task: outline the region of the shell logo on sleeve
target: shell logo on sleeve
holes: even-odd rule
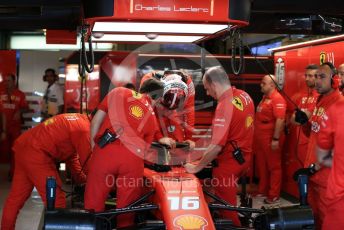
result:
[[[130,115],[137,119],[139,119],[143,118],[144,114],[144,113],[143,109],[139,106],[137,105],[133,105],[135,106],[130,106],[129,111]]]
[[[252,115],[250,115],[246,117],[245,125],[247,129],[248,128],[252,126],[254,120]]]

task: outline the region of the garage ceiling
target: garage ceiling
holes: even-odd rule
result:
[[[304,0],[253,0],[251,14],[250,25],[243,29],[245,33],[282,34],[334,34],[330,31],[323,31],[311,29],[287,27],[291,25],[301,18],[309,18],[316,19],[318,23],[329,18],[335,18],[341,20],[334,21],[342,26],[344,15],[344,1],[338,0],[329,0],[324,3],[324,1]],[[81,17],[83,10],[83,3],[90,0],[1,0],[0,5],[0,31],[3,33],[11,32],[22,33],[38,31],[44,29],[75,30],[80,23]],[[275,26],[283,19],[288,20],[295,20],[288,23],[284,23],[288,26]]]

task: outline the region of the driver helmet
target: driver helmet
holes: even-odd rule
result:
[[[181,107],[183,104],[188,94],[188,89],[187,84],[183,81],[181,76],[177,74],[171,74],[163,77],[161,80],[164,84],[164,90],[161,103],[167,108],[170,110],[174,110]]]

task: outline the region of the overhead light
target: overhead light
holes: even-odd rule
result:
[[[282,46],[275,48],[268,49],[268,51],[273,52],[279,52],[291,49],[294,49],[307,46],[308,45],[316,45],[320,44],[329,43],[337,41],[343,41],[344,39],[344,35],[342,34],[343,35],[338,35],[324,38],[302,42],[284,46]]]
[[[161,43],[165,42],[176,43],[189,43],[194,42],[203,38],[203,36],[180,36],[164,35],[160,35],[155,38],[149,38],[145,35],[141,35],[121,34],[104,34],[104,36],[100,38],[94,38],[93,41],[96,42],[148,42],[154,42]]]
[[[98,32],[93,32],[92,35],[94,38],[100,38],[104,36],[104,33]]]
[[[134,22],[95,22],[92,32],[101,32],[124,33],[155,33],[162,34],[160,33],[173,34],[214,34],[227,28],[228,28],[228,24],[202,24],[180,23],[156,23]]]
[[[78,50],[80,47],[80,39],[77,39],[77,43],[76,45],[58,44],[46,44],[46,40],[44,36],[42,35],[12,35],[10,38],[10,49],[19,50]],[[99,43],[93,45],[93,49],[96,50],[112,50],[113,44],[111,43]],[[88,43],[86,43],[87,48],[88,47]]]
[[[153,40],[157,38],[159,35],[155,33],[149,33],[145,35],[149,40]]]

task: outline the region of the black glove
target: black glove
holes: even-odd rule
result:
[[[151,164],[145,164],[145,167],[155,171],[158,172],[169,172],[171,170],[171,166],[167,165]]]
[[[316,165],[312,164],[307,168],[301,168],[295,171],[293,175],[293,177],[294,181],[298,181],[299,174],[300,175],[307,175],[309,177],[315,174],[316,172],[315,166]]]
[[[301,110],[298,107],[295,111],[295,121],[300,124],[302,125],[306,123],[307,123],[308,119],[309,119],[306,113]]]

